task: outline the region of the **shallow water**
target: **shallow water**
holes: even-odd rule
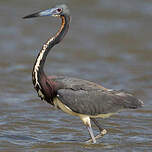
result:
[[[22,20],[21,17],[38,10],[50,7],[57,3],[57,1],[37,1],[39,0],[23,1],[15,0],[13,1],[0,1],[1,22],[0,31],[1,35],[0,42],[0,119],[0,151],[11,152],[23,151],[27,152],[54,151],[58,152],[63,151],[69,152],[73,151],[82,152],[88,151],[93,152],[119,151],[124,152],[148,152],[152,151],[152,92],[152,69],[152,29],[152,2],[144,0],[109,0],[83,1],[79,0],[75,1],[74,0],[66,1],[70,7],[72,18],[70,29],[64,41],[53,49],[52,56],[49,55],[45,69],[48,74],[57,74],[73,76],[93,81],[103,85],[108,88],[128,90],[144,101],[145,105],[143,109],[128,111],[115,115],[110,118],[102,120],[103,126],[108,130],[108,134],[98,140],[97,144],[88,145],[83,142],[89,138],[88,132],[85,127],[79,119],[56,110],[46,103],[40,100],[33,88],[31,78],[32,65],[42,44],[51,34],[55,33],[60,24],[59,20],[49,17],[30,20]],[[98,135],[98,131],[93,124],[94,133]]]

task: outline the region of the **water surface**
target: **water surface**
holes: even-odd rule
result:
[[[78,77],[96,82],[108,88],[128,90],[144,101],[145,105],[143,109],[127,111],[113,116],[111,118],[102,120],[103,126],[108,130],[108,134],[103,138],[98,140],[97,144],[88,145],[83,142],[89,138],[87,130],[79,119],[56,110],[46,103],[40,100],[33,88],[31,80],[31,72],[34,61],[44,41],[60,27],[60,20],[49,17],[23,21],[21,17],[38,10],[50,7],[59,2],[46,0],[45,2],[36,0],[24,1],[15,0],[13,1],[0,1],[1,22],[0,31],[1,35],[0,44],[0,121],[0,151],[5,152],[19,151],[31,152],[50,151],[83,152],[87,151],[94,152],[116,152],[114,151],[128,152],[132,151],[137,152],[150,152],[152,149],[152,88],[152,35],[152,2],[144,0],[98,0],[90,1],[75,0],[66,1],[71,9],[72,19],[68,34],[62,43],[54,48],[52,54],[48,56],[47,62],[45,69],[48,74],[58,74]],[[94,133],[98,135],[98,131],[93,124]]]

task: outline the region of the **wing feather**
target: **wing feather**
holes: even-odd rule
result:
[[[60,101],[67,106],[73,111],[78,113],[92,115],[104,114],[117,112],[122,109],[129,108],[134,108],[134,109],[140,106],[141,106],[141,101],[137,99],[131,95],[120,91],[116,91],[98,90],[83,90],[63,89],[59,89],[57,93]]]

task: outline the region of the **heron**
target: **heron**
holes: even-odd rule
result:
[[[61,4],[52,8],[40,11],[23,17],[25,19],[37,17],[47,16],[51,16],[56,17],[61,19],[61,25],[59,29],[55,35],[47,40],[43,45],[36,59],[35,63],[33,67],[32,76],[33,85],[37,92],[39,97],[53,106],[61,110],[66,113],[70,114],[70,115],[79,117],[87,128],[91,138],[87,141],[95,144],[97,139],[103,136],[107,133],[107,130],[103,128],[101,124],[97,118],[106,118],[125,109],[135,109],[139,108],[143,106],[143,102],[135,97],[131,94],[127,92],[120,90],[114,90],[108,89],[100,85],[90,81],[72,77],[64,76],[47,76],[44,70],[44,65],[48,54],[52,48],[56,45],[63,39],[67,32],[69,28],[70,20],[70,12],[66,4]],[[100,131],[99,135],[95,136],[94,135],[91,125],[91,120]]]

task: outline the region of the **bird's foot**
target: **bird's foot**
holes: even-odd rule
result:
[[[96,139],[103,137],[107,132],[106,128],[105,130],[104,128],[100,133],[99,135],[95,136],[95,140]],[[92,139],[88,139],[90,140],[86,141],[86,143],[90,143],[94,141]]]

